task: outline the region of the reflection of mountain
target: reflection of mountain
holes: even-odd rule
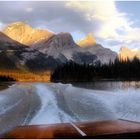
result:
[[[80,41],[76,44],[73,39],[71,35],[68,33],[63,33],[55,34],[51,32],[46,30],[42,30],[34,29],[28,25],[24,23],[20,22],[17,22],[10,24],[2,31],[4,32],[0,34],[0,39],[1,59],[6,60],[14,64],[11,66],[19,69],[30,70],[46,70],[47,68],[52,69],[56,68],[57,66],[67,62],[67,61],[72,60],[76,62],[77,63],[81,64],[85,63],[90,64],[98,63],[99,61],[103,63],[108,63],[111,58],[112,62],[116,57],[116,53],[108,49],[104,48],[100,45],[96,43],[95,39],[93,38],[92,34],[88,34],[88,36],[84,39]]]
[[[136,57],[140,58],[140,49],[130,49],[126,47],[122,47],[119,52],[119,58],[124,60],[125,59],[129,58],[130,59],[134,59],[132,58]]]

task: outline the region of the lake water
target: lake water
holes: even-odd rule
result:
[[[140,81],[98,81],[94,82],[86,82],[76,83],[72,83],[73,86],[78,87],[89,89],[99,90],[108,91],[120,91],[124,92],[123,91],[125,92],[130,90],[134,92],[135,90],[135,92],[139,92],[140,94]]]
[[[13,82],[0,82],[0,90],[2,90],[6,89],[15,83]]]
[[[135,121],[140,122],[140,82],[130,81],[132,82],[107,81],[96,81],[98,82],[82,83],[65,84],[57,83],[40,83],[42,82],[34,83],[1,83],[0,86],[1,91],[0,92],[0,119],[1,117],[0,126],[0,133],[4,132],[18,125],[23,125],[50,124],[70,122],[94,121],[105,120],[122,119]]]
[[[136,90],[136,91],[140,90],[140,81],[96,81],[94,82],[81,82],[71,83],[73,86],[78,87],[89,89],[97,90],[110,91],[118,91],[123,90],[121,91],[125,90],[124,91],[131,89],[132,90]],[[15,83],[13,82],[0,82],[0,90],[2,90],[6,89]]]

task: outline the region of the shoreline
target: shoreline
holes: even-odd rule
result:
[[[96,80],[89,81],[83,80],[83,81],[69,80],[61,80],[49,81],[52,83],[61,83],[65,84],[72,83],[85,83],[98,82],[103,82],[101,81],[106,82],[111,82],[109,81],[114,82],[134,82],[132,81],[140,82],[140,79],[94,79]]]

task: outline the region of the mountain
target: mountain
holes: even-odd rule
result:
[[[120,59],[124,59],[122,60],[128,59],[126,58],[133,59],[135,57],[136,57],[140,58],[140,49],[130,49],[126,47],[121,47],[118,55]]]
[[[5,33],[0,32],[0,50],[13,49],[18,50],[19,49],[23,49],[23,45],[25,47],[27,46],[25,46],[14,40],[13,40],[4,34]]]
[[[89,47],[95,45],[96,43],[96,41],[92,34],[93,33],[88,33],[87,36],[84,36],[86,37],[78,41],[77,42],[78,45],[85,48],[85,47]]]
[[[42,71],[51,70],[55,69],[59,63],[59,62],[51,57],[47,56],[36,50],[34,50],[26,49],[21,51],[15,50],[11,50],[1,51],[0,54],[0,60],[4,63],[0,63],[0,69],[3,70],[16,70],[27,71],[38,72]]]
[[[0,32],[0,59],[2,63],[0,63],[0,69],[6,69],[11,70],[9,69],[16,70],[33,71],[43,71],[47,69],[54,69],[57,65],[60,62],[46,55],[45,55],[37,50],[34,49],[24,45],[10,38],[4,34],[5,33]],[[52,63],[51,65],[49,64]]]
[[[81,64],[83,63],[92,64],[96,62],[97,62],[97,57],[89,52],[84,50],[84,49],[79,47],[74,41],[70,33],[65,33],[64,32],[54,35],[50,38],[33,45],[32,47],[42,52],[43,53],[53,57],[53,58],[58,59],[63,63],[68,61],[71,60]]]
[[[53,34],[53,33],[46,30],[33,29],[32,27],[22,22],[16,22],[9,24],[3,31],[4,35],[5,34],[14,40],[15,40],[25,45],[28,45],[29,46],[34,44],[42,40],[50,38]]]
[[[109,63],[110,60],[113,61],[116,59],[117,55],[117,53],[107,48],[105,48],[101,45],[96,43],[95,39],[91,33],[90,33],[88,34],[86,35],[88,36],[84,36],[86,37],[82,39],[77,42],[77,43],[80,47],[85,49],[85,51],[87,51],[94,55],[98,56],[97,57],[101,62],[102,63]]]
[[[42,54],[46,56],[47,58],[51,58],[56,60],[58,65],[60,65],[67,62],[71,60],[77,62],[75,63],[84,64],[82,63],[90,64],[94,64],[99,62],[104,63],[108,63],[111,59],[112,61],[116,58],[116,53],[108,49],[102,47],[101,45],[97,44],[91,33],[90,33],[83,39],[77,43],[75,43],[70,33],[66,33],[62,32],[62,33],[55,34],[46,30],[42,30],[34,29],[30,26],[24,23],[20,22],[14,22],[16,23],[9,24],[3,31],[4,35],[5,34],[14,40],[25,45],[30,46],[31,49],[38,51]]]
[[[89,52],[86,51],[78,46],[74,41],[72,37],[69,33],[61,33],[55,34],[46,30],[42,30],[34,29],[30,26],[24,23],[20,22],[16,22],[8,25],[3,31],[4,35],[5,34],[14,40],[15,40],[25,45],[31,46],[29,47],[36,50],[37,50],[47,56],[47,58],[50,57],[54,59],[60,64],[57,65],[60,65],[69,61],[70,60],[72,60],[78,63],[85,63],[92,64],[96,62],[97,61],[97,57]]]

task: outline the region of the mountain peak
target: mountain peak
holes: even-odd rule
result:
[[[25,35],[29,35],[27,34],[31,33],[32,29],[32,27],[22,22],[16,22],[12,23],[8,25],[4,28],[3,33],[5,34],[14,40],[18,41],[19,42],[24,44],[22,41]],[[27,45],[26,43],[25,45]]]
[[[72,37],[70,33],[64,32],[60,32],[62,33],[57,34],[57,39],[58,37],[60,41],[61,38],[61,43],[66,45],[67,43],[67,45],[74,44],[73,38]]]
[[[92,33],[88,33],[85,37],[77,42],[78,45],[82,47],[88,47],[92,46],[96,44],[96,41]]]
[[[32,30],[32,27],[27,24],[23,22],[14,22],[10,24],[9,24],[4,28],[3,32],[6,33],[12,30],[16,30],[17,33],[19,33],[19,31],[22,32],[28,29],[28,30]]]
[[[24,22],[18,21],[16,22],[14,22],[7,25],[10,26],[15,26],[13,25],[18,26],[23,26],[27,25],[30,26]]]
[[[129,51],[130,49],[125,46],[124,46],[120,48],[120,52],[125,51]]]
[[[140,58],[140,49],[130,49],[126,47],[121,47],[118,55],[120,59],[124,60],[128,58],[131,59],[133,59],[136,55],[136,57]]]
[[[4,35],[5,34],[14,40],[15,40],[25,45],[31,45],[35,44],[35,43],[47,38],[51,37],[53,34],[54,33],[47,31],[49,30],[44,30],[34,29],[29,25],[23,22],[16,22],[9,24],[3,31]]]
[[[77,46],[74,41],[70,33],[64,32],[60,32],[60,33],[53,35],[48,39],[44,40],[33,45],[34,48],[37,49],[39,48],[41,51],[45,53],[47,51],[51,52],[51,54],[56,53],[58,52],[54,52],[57,50],[55,49],[60,50],[66,49],[64,50],[68,49],[66,50],[73,48],[75,46]]]
[[[90,41],[95,43],[96,42],[94,36],[93,38],[93,34],[92,33],[88,33],[86,36],[86,39]]]

